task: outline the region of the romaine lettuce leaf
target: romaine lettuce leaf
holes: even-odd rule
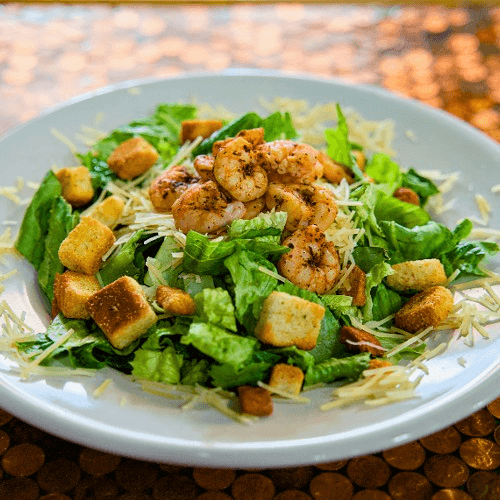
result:
[[[388,155],[384,153],[375,153],[366,164],[366,174],[374,179],[377,183],[376,187],[387,195],[392,196],[395,190],[401,186],[403,176],[402,175],[399,165]]]
[[[392,196],[379,191],[374,211],[374,213],[378,223],[385,221],[393,221],[403,226],[411,228],[415,226],[420,226],[425,224],[432,219],[427,212],[419,206],[404,202]]]
[[[345,378],[353,380],[357,380],[363,371],[369,368],[370,356],[368,352],[359,354],[343,358],[331,358],[315,365],[307,369],[304,382],[305,386],[321,383],[330,383],[336,380]]]
[[[100,270],[99,274],[102,284],[106,286],[122,276],[130,276],[138,281],[144,270],[144,259],[139,259],[139,262],[136,261],[136,250],[144,232],[143,230],[139,230],[127,241],[119,251],[108,259]]]
[[[261,270],[261,268],[268,269],[274,273],[277,272],[275,266],[265,258],[258,254],[238,248],[235,252],[224,261],[224,265],[228,270],[234,284],[234,298],[236,313],[236,317],[240,323],[246,327],[249,332],[253,333],[255,327],[259,319],[262,307],[264,301],[276,287],[278,282],[276,278]]]
[[[223,265],[225,259],[235,251],[236,245],[234,241],[212,241],[206,236],[194,231],[189,231],[187,235],[182,268],[185,272],[198,274],[200,275],[209,274],[214,276],[223,274],[227,272]]]
[[[374,319],[372,292],[374,290],[380,285],[385,277],[394,273],[392,268],[387,262],[382,262],[382,263],[375,265],[366,276],[366,283],[365,287],[366,295],[366,303],[362,308],[363,320],[366,322]]]
[[[61,195],[61,185],[54,173],[50,170],[41,182],[40,186],[34,195],[25,213],[15,245],[16,249],[38,270],[44,258],[45,248],[45,240],[49,227],[49,219],[47,215],[50,211],[54,201],[57,197]]]
[[[235,309],[228,291],[221,288],[210,289],[206,288],[195,296],[196,310],[197,321],[213,324],[227,329],[236,332],[237,330],[235,315]]]
[[[62,242],[78,222],[79,218],[78,212],[74,214],[71,207],[60,195],[53,200],[51,209],[48,218],[48,229],[44,243],[44,252],[43,259],[39,267],[37,277],[39,285],[49,300],[51,303],[54,296],[53,290],[55,275],[64,271],[64,265],[60,262],[58,254],[59,248]]]
[[[257,339],[253,337],[245,337],[231,333],[224,329],[211,324],[194,322],[190,325],[188,333],[181,337],[181,343],[185,345],[192,345],[199,351],[222,364],[227,363],[240,367],[250,359],[258,345]]]
[[[267,379],[270,370],[272,365],[266,362],[256,361],[252,361],[241,365],[236,365],[231,363],[227,363],[219,365],[212,365],[209,372],[212,382],[215,387],[220,387],[224,389],[228,389],[243,385],[251,385],[255,384],[259,381]]]
[[[168,384],[179,384],[181,377],[181,368],[183,361],[183,356],[177,353],[172,345],[161,351],[157,351],[140,348],[135,352],[134,358],[131,362],[132,368],[132,376],[142,379],[160,382]]]
[[[354,164],[351,151],[352,147],[350,142],[347,122],[339,104],[336,105],[337,114],[337,128],[335,129],[330,128],[325,130],[325,136],[327,143],[327,153],[333,160],[351,168]]]
[[[210,366],[209,362],[205,359],[200,360],[192,359],[184,362],[181,368],[181,384],[186,385],[197,385],[195,384],[204,385],[209,378],[209,373],[208,373]]]
[[[435,184],[429,179],[421,175],[412,168],[410,168],[407,172],[403,173],[402,178],[402,186],[409,188],[416,192],[420,198],[420,204],[423,208],[428,200],[429,197],[439,193],[439,190]]]
[[[268,236],[281,236],[283,230],[286,224],[287,218],[287,212],[274,212],[272,213],[263,213],[254,218],[249,220],[239,219],[232,222],[228,229],[227,235],[230,240],[237,239],[247,239]]]

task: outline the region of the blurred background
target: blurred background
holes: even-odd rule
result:
[[[0,134],[67,99],[123,80],[167,77],[187,72],[215,72],[234,67],[263,68],[341,78],[357,83],[377,85],[443,109],[470,122],[496,139],[500,139],[500,7],[447,8],[442,6],[390,7],[351,5],[283,3],[216,5],[170,5],[24,4],[8,3],[0,5]]]
[[[70,98],[127,80],[169,77],[191,72],[219,72],[229,68],[258,68],[344,79],[353,83],[375,85],[444,110],[464,120],[499,142],[500,136],[500,7],[486,5],[447,7],[443,5],[387,6],[315,3],[201,4],[110,4],[98,3],[62,4],[0,3],[0,136]],[[168,500],[188,499],[213,500],[320,500],[500,500],[500,399],[443,432],[393,450],[354,459],[308,467],[262,471],[223,471],[186,468],[168,464],[152,464],[104,454],[51,436],[0,410],[0,500],[69,500],[73,499]]]

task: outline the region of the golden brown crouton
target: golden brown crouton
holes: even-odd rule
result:
[[[156,212],[164,213],[170,211],[173,204],[188,188],[200,181],[200,177],[193,175],[184,165],[176,165],[164,172],[151,183],[149,190],[149,194],[150,200]]]
[[[418,194],[413,190],[409,188],[403,187],[399,187],[401,188],[396,189],[393,196],[401,201],[418,206],[420,206],[420,199]]]
[[[157,320],[157,316],[147,301],[140,284],[131,277],[125,276],[113,282],[90,296],[86,303],[87,310],[113,346],[118,349],[123,349],[146,332]]]
[[[366,275],[362,269],[355,265],[351,271],[341,287],[341,294],[349,296],[353,298],[352,304],[356,306],[364,306],[366,302]]]
[[[340,184],[343,178],[350,184],[354,182],[354,178],[352,174],[347,167],[339,163],[332,160],[328,155],[321,151],[318,156],[318,161],[323,165],[323,170],[322,174],[330,183],[335,184]]]
[[[115,240],[113,233],[109,228],[97,220],[87,216],[81,218],[81,220],[62,242],[59,249],[58,254],[61,263],[70,270],[88,275],[92,275],[96,274],[100,267],[104,255],[111,247]]]
[[[373,335],[363,330],[347,325],[341,328],[339,341],[346,346],[346,349],[350,352],[360,353],[363,352],[367,352],[374,356],[382,356],[384,352],[378,339]]]
[[[202,182],[209,180],[215,181],[213,173],[214,158],[208,155],[197,155],[193,161],[193,165],[195,169],[200,177]]]
[[[294,345],[301,349],[310,350],[315,347],[325,309],[320,305],[286,293],[274,291],[264,301],[259,321],[255,329],[255,333],[258,339],[265,343],[279,347],[286,347]]]
[[[387,284],[398,291],[404,291],[413,290],[420,291],[430,287],[446,283],[447,279],[443,265],[438,259],[422,259],[424,260],[409,261],[393,265],[394,274],[387,276]]]
[[[180,142],[183,143],[187,141],[194,141],[198,137],[207,138],[214,132],[218,130],[223,126],[223,122],[219,120],[206,120],[195,119],[191,120],[187,120],[183,121],[181,125]]]
[[[101,287],[96,277],[70,271],[66,271],[62,274],[56,274],[54,282],[54,295],[59,309],[66,318],[89,319],[90,315],[86,309],[85,305],[89,297],[99,290]]]
[[[81,207],[86,205],[91,201],[94,196],[94,189],[92,185],[92,181],[90,171],[84,166],[77,167],[68,167],[60,169],[56,174],[56,176],[61,184],[63,198],[71,205],[74,207]]]
[[[123,199],[116,195],[113,195],[106,198],[92,209],[88,214],[91,217],[97,220],[112,229],[116,226],[122,214],[125,203]]]
[[[158,153],[154,147],[147,141],[141,137],[133,137],[120,144],[111,154],[108,159],[108,165],[111,170],[116,173],[119,178],[126,180],[130,180],[144,173],[155,164],[159,157]]]
[[[273,404],[270,393],[265,389],[260,387],[244,386],[240,386],[238,389],[238,396],[242,413],[262,417],[271,415],[273,411]]]
[[[296,395],[300,394],[304,378],[304,374],[300,368],[287,364],[282,363],[275,365],[272,369],[269,383],[268,385],[276,389],[287,393]]]
[[[453,297],[450,291],[446,288],[442,286],[434,286],[416,294],[395,314],[395,326],[411,333],[415,333],[430,326],[435,327],[444,321],[450,313],[453,306]]]
[[[192,297],[186,292],[180,289],[162,285],[157,288],[155,299],[159,306],[168,312],[178,315],[191,315],[195,313],[196,306]]]

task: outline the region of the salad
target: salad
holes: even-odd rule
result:
[[[388,154],[369,151],[351,140],[343,110],[337,105],[336,126],[326,129],[324,149],[304,144],[289,112],[274,112],[265,117],[251,112],[230,121],[198,119],[196,105],[160,103],[153,114],[118,128],[96,141],[88,152],[76,154],[78,166],[48,171],[25,214],[15,247],[35,268],[40,289],[52,306],[53,319],[47,330],[15,342],[18,354],[41,365],[94,370],[110,366],[140,382],[146,390],[157,394],[180,393],[188,405],[203,399],[236,418],[239,413],[261,416],[272,414],[272,395],[306,403],[305,390],[327,383],[360,384],[369,377],[394,377],[393,393],[363,393],[363,398],[382,403],[415,396],[407,368],[438,352],[429,350],[425,339],[435,330],[461,327],[457,316],[470,304],[454,304],[450,285],[489,277],[482,260],[500,250],[494,242],[467,240],[474,225],[467,218],[451,229],[431,219],[425,204],[440,191],[434,182],[413,169],[403,170]],[[240,411],[221,406],[221,399],[234,400],[238,393]],[[473,318],[479,331],[492,317],[479,313]],[[341,405],[356,400],[352,393],[346,399],[337,393]]]

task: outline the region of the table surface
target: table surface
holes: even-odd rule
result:
[[[445,110],[472,124],[495,140],[500,141],[500,8],[446,8],[437,6],[393,8],[298,3],[269,5],[183,6],[56,5],[0,4],[0,134],[75,96],[124,80],[152,77],[167,77],[191,71],[215,72],[233,67],[262,68],[340,78],[353,82],[380,86]],[[334,463],[288,469],[262,470],[211,470],[135,461],[125,457],[112,456],[58,439],[0,410],[0,500],[32,500],[103,499],[142,500],[150,499],[259,500],[345,499],[364,500],[428,500],[500,499],[500,399],[444,431],[396,449]]]

